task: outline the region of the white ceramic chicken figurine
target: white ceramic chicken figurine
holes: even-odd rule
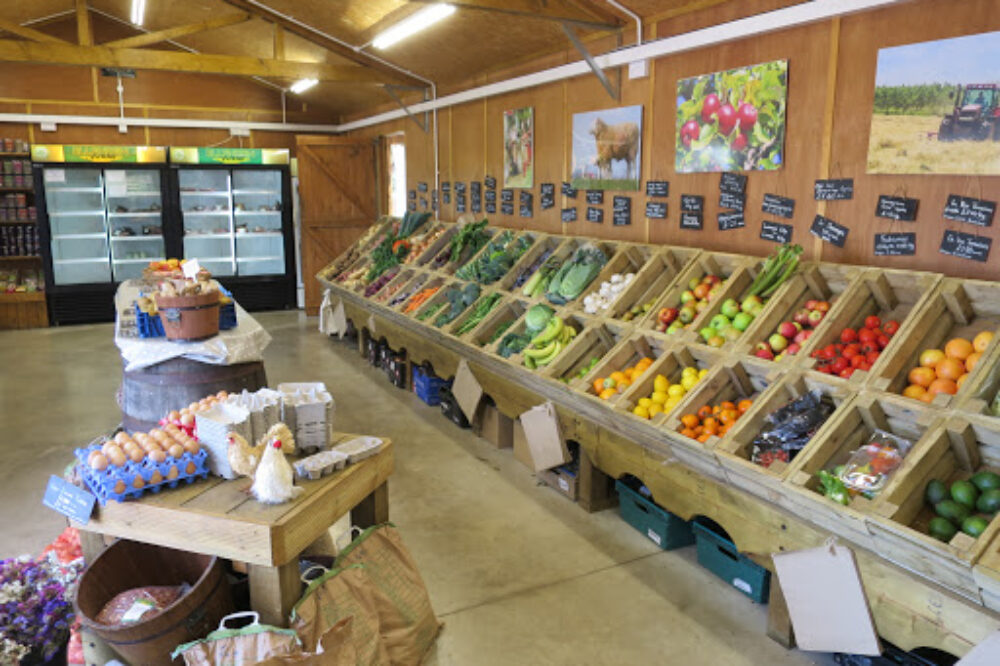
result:
[[[286,459],[282,449],[282,442],[276,438],[264,450],[261,460],[256,469],[251,491],[258,501],[268,504],[278,504],[286,502],[300,495],[304,490],[300,487],[293,486],[293,469]]]

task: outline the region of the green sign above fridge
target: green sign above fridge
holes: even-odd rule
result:
[[[172,163],[187,164],[251,165],[273,165],[289,163],[289,149],[220,148],[206,147],[170,147],[170,159]]]
[[[32,161],[54,163],[162,163],[166,161],[166,148],[161,146],[80,145],[35,144],[31,146]]]

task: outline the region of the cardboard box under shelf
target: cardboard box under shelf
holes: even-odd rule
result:
[[[669,383],[674,384],[681,381],[683,369],[687,366],[709,371],[719,363],[724,356],[717,350],[706,347],[678,344],[665,347],[663,352],[654,362],[647,371],[626,390],[615,404],[615,410],[622,412],[626,412],[633,418],[642,418],[631,413],[640,399],[649,397],[653,392],[656,375],[665,375]],[[649,420],[653,426],[662,426],[670,415],[661,412]],[[675,408],[675,411],[684,409],[687,402],[686,398],[694,393],[696,385]],[[670,341],[670,335],[665,340]]]
[[[646,356],[655,361],[674,345],[665,336],[651,334],[634,334],[623,339],[610,351],[584,376],[574,375],[569,385],[574,389],[599,398],[599,392],[596,392],[593,382],[599,378],[608,378],[612,373],[633,366]],[[616,386],[617,393],[605,401],[612,405],[616,404],[632,382],[643,377],[640,375],[623,387]]]
[[[976,473],[984,471],[1000,472],[1000,425],[978,417],[965,418],[957,416],[943,421],[924,435],[875,501],[869,524],[880,553],[899,564],[975,598],[980,590],[971,569],[986,551],[991,542],[1000,535],[1000,515],[986,515],[974,510],[973,515],[983,515],[989,522],[987,528],[977,539],[960,531],[946,544],[927,534],[927,524],[937,514],[925,501],[926,485],[936,478],[949,487],[956,481],[966,480]]]
[[[546,484],[565,496],[572,501],[576,501],[578,497],[578,474],[574,473],[565,465],[550,469],[537,472],[536,476]]]
[[[640,321],[649,312],[630,313],[633,308],[641,308],[648,303],[650,311],[654,304],[686,268],[692,264],[702,250],[695,248],[678,247],[664,247],[653,254],[621,295],[604,313],[606,317],[627,323]]]
[[[654,254],[652,246],[622,243],[618,246],[617,250],[605,265],[597,276],[574,302],[573,307],[583,312],[583,301],[589,295],[598,293],[603,282],[610,281],[613,275],[618,274],[623,276],[627,274],[633,274],[633,282],[639,273],[650,261]],[[608,310],[602,309],[596,312],[587,314],[599,316],[606,316]],[[626,293],[624,288],[618,297],[612,301],[611,306]]]
[[[499,449],[513,447],[514,435],[514,420],[500,412],[495,405],[488,401],[484,400],[477,411],[474,427],[475,432],[482,438],[488,441],[495,447]]]
[[[534,471],[534,464],[527,441],[523,426],[519,418],[513,420],[513,454],[516,460],[529,469]]]
[[[908,374],[919,362],[920,353],[928,349],[942,349],[950,339],[964,337],[971,341],[980,331],[1000,333],[1000,283],[944,278],[924,302],[923,307],[902,326],[893,342],[873,368],[871,386],[876,389],[898,394],[908,385]],[[977,385],[977,375],[989,374],[987,364],[977,364],[956,395],[938,394],[930,404],[943,408],[954,408],[967,396],[967,390]],[[996,335],[981,358],[987,359],[1000,344],[1000,335]]]
[[[606,320],[586,318],[580,315],[573,315],[574,320],[589,323],[588,327],[581,329],[576,337],[549,365],[542,369],[542,375],[556,379],[566,379],[570,381],[574,378],[578,378],[580,370],[589,364],[592,358],[602,358],[618,345],[631,331],[631,327]]]

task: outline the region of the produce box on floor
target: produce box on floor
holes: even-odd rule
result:
[[[770,572],[740,553],[733,542],[710,527],[695,521],[693,527],[696,540],[698,563],[757,603],[766,603],[769,595]]]
[[[413,379],[413,390],[421,400],[431,407],[440,404],[440,390],[451,386],[451,382],[436,376],[431,368],[425,365],[413,367],[412,375]]]
[[[515,419],[513,427],[513,451],[515,459],[528,468],[534,470],[534,464],[532,458],[530,449],[528,445],[524,429],[520,419]]]
[[[539,479],[571,500],[576,501],[578,497],[578,468],[574,469],[569,465],[564,465],[537,473]]]
[[[619,511],[624,520],[664,550],[672,550],[693,544],[695,540],[690,523],[664,509],[620,480],[615,482],[619,498]]]
[[[488,441],[499,449],[513,447],[514,421],[500,412],[495,405],[485,401],[480,407],[474,427],[478,435]]]

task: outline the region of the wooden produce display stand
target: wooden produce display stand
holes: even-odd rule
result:
[[[353,525],[368,527],[388,520],[388,478],[394,470],[393,442],[385,439],[378,453],[331,475],[315,480],[299,480],[295,483],[304,488],[304,494],[290,502],[274,505],[260,504],[249,494],[250,478],[240,478],[229,481],[216,477],[145,496],[135,501],[111,502],[97,509],[87,524],[72,523],[80,530],[85,559],[90,562],[103,548],[105,535],[215,556],[248,564],[252,609],[260,614],[261,622],[285,627],[292,607],[301,596],[299,555],[326,532],[340,517],[350,511]],[[334,433],[334,444],[354,439],[357,435]]]
[[[808,263],[766,303],[758,322],[739,339],[714,350],[684,331],[675,336],[657,333],[650,322],[657,309],[679,295],[689,280],[710,272],[739,278],[726,292],[738,299],[762,259],[675,247],[610,242],[529,232],[535,241],[504,277],[481,292],[500,294],[500,301],[475,329],[457,337],[454,322],[439,329],[417,317],[427,304],[414,312],[363,295],[364,287],[348,288],[334,278],[345,268],[363,266],[388,222],[380,222],[364,248],[353,247],[316,276],[358,330],[361,353],[369,338],[384,339],[393,349],[406,348],[411,364],[430,361],[438,374],[449,377],[463,358],[502,414],[513,418],[548,399],[555,403],[564,435],[581,446],[579,502],[588,511],[611,506],[613,481],[628,473],[644,481],[658,504],[686,520],[704,515],[723,527],[741,551],[773,570],[770,554],[818,546],[832,535],[850,544],[855,552],[879,634],[905,650],[928,646],[961,656],[1000,627],[1000,515],[977,541],[960,533],[948,545],[924,534],[927,510],[921,506],[924,485],[932,477],[948,482],[988,467],[1000,472],[1000,420],[983,414],[1000,384],[1000,334],[995,337],[976,370],[956,396],[926,404],[900,396],[899,374],[912,368],[914,345],[936,344],[978,322],[980,330],[1000,331],[994,283],[962,284],[932,273]],[[606,250],[612,264],[636,273],[637,279],[602,316],[585,315],[575,301],[553,309],[579,332],[550,366],[533,371],[523,366],[519,354],[504,360],[489,341],[497,327],[510,322],[507,333],[523,330],[525,310],[544,299],[525,298],[513,280],[546,246],[565,256],[588,240]],[[639,350],[657,355],[648,377],[683,363],[712,369],[675,410],[674,417],[723,395],[753,397],[755,406],[723,437],[701,444],[677,433],[670,415],[648,421],[630,413],[633,401],[646,394],[640,380],[615,400],[604,401],[591,393],[588,380],[600,376],[596,368],[581,381],[568,380],[593,356],[627,362]],[[916,445],[883,494],[873,502],[857,497],[846,508],[817,493],[814,472],[836,463],[874,427],[913,437]],[[831,396],[838,408],[790,465],[765,469],[749,462],[750,445],[764,417],[772,409],[814,387]],[[816,372],[808,350],[833,341],[841,329],[871,314],[898,318],[902,327],[870,371],[845,379]],[[753,344],[808,298],[834,299],[830,313],[801,352],[776,363],[751,357]],[[406,279],[423,285],[462,283],[449,272],[432,268],[439,245],[405,267]],[[651,314],[625,322],[620,316],[634,306],[657,299]],[[772,616],[781,616],[780,587],[772,584]]]

